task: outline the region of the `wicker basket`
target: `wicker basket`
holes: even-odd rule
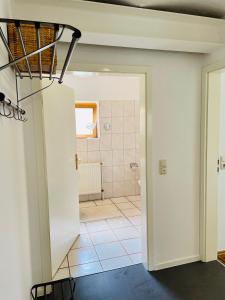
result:
[[[28,54],[36,50],[37,50],[36,30],[34,25],[20,24],[21,31],[24,42],[26,53]],[[8,37],[8,41],[10,49],[15,59],[22,57],[23,53],[20,42],[19,37],[16,31],[16,28],[14,24],[7,24]],[[40,26],[40,43],[41,47],[42,47],[54,41],[54,27],[46,26]],[[52,50],[53,49],[49,48],[41,52],[42,64],[42,72],[50,74],[51,64]],[[39,73],[38,54],[32,56],[28,58],[30,65],[32,73]],[[27,73],[27,68],[25,59],[17,64],[21,72]],[[57,56],[55,55],[54,65],[53,70],[53,74],[56,74]]]

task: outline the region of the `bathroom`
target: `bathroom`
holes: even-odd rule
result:
[[[68,272],[72,276],[77,277],[114,269],[142,262],[141,231],[141,205],[140,196],[141,192],[140,169],[140,113],[141,81],[143,75],[102,72],[71,72],[70,77],[70,86],[74,85],[75,97],[75,116],[76,162],[78,171],[79,183],[80,223],[80,235],[70,250],[60,272]]]

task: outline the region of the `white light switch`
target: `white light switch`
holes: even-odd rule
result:
[[[166,175],[167,173],[167,161],[165,160],[159,160],[159,174],[162,175]]]

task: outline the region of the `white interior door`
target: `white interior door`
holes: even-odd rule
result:
[[[46,154],[47,181],[49,208],[50,237],[51,247],[51,252],[52,274],[54,275],[75,239],[79,233],[79,208],[78,185],[78,176],[75,163],[76,146],[75,141],[75,119],[74,106],[75,98],[73,90],[66,86],[55,84],[43,92],[43,104],[44,126]],[[46,85],[45,81],[42,86]]]
[[[218,259],[217,258],[217,217],[218,181],[217,162],[219,155],[219,127],[220,105],[220,93],[221,89],[220,85],[221,77],[220,72],[211,72],[207,74],[207,85],[205,107],[205,117],[202,119],[205,123],[203,127],[205,131],[205,138],[201,147],[204,149],[203,156],[204,161],[203,162],[202,176],[203,180],[202,185],[202,191],[203,202],[201,206],[201,223],[202,221],[201,244],[202,260],[206,262]]]

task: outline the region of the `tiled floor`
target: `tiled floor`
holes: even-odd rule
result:
[[[102,205],[111,205],[113,210],[117,209],[121,213],[121,217],[117,217],[88,222],[81,222],[81,233],[79,237],[75,242],[59,269],[54,279],[64,278],[69,276],[76,277],[92,274],[140,263],[142,259],[141,250],[141,238],[140,240],[141,229],[140,196],[130,196],[126,197],[114,198],[103,200],[91,201],[80,203],[80,208],[94,207]]]

